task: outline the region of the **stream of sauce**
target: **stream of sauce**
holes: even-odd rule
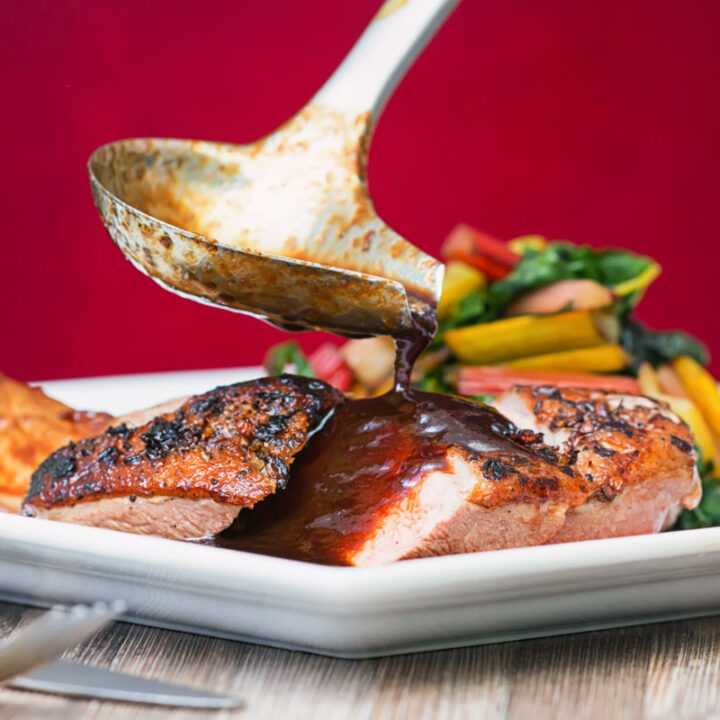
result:
[[[328,564],[349,565],[352,554],[362,543],[381,515],[413,488],[427,472],[446,468],[448,446],[457,444],[475,453],[508,450],[509,421],[489,407],[438,393],[429,393],[410,389],[410,377],[414,362],[433,337],[436,327],[435,316],[428,314],[414,316],[415,331],[396,339],[395,386],[391,392],[378,397],[347,402],[337,408],[325,424],[310,439],[293,464],[288,489],[263,501],[250,513],[242,513],[238,523],[214,540],[218,546]]]

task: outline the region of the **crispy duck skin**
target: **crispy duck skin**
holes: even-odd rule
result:
[[[131,505],[143,505],[152,514],[158,514],[158,501],[169,499],[183,500],[170,507],[193,507],[185,501],[210,501],[213,506],[233,506],[236,510],[253,505],[286,484],[293,457],[305,445],[308,435],[334,406],[343,401],[342,394],[320,381],[285,375],[260,379],[219,388],[184,401],[178,409],[158,416],[138,428],[122,423],[109,428],[101,435],[65,446],[48,457],[35,472],[21,513],[151,533],[157,532],[173,537],[184,536],[184,531],[157,527],[145,517],[141,522],[131,521],[124,528],[122,513]],[[105,523],[101,514],[89,509],[93,504],[109,510],[114,519]],[[122,498],[122,505],[109,501]],[[198,509],[209,503],[198,502]]]
[[[41,389],[0,374],[0,509],[17,512],[28,489],[32,473],[49,454],[68,443],[102,432],[112,422],[112,416],[102,413],[78,411],[45,395]]]
[[[584,503],[567,512],[565,523],[551,542],[560,542],[658,532],[672,524],[682,508],[694,508],[701,498],[701,484],[695,465],[694,438],[688,426],[663,403],[645,397],[590,390],[520,387],[509,391],[495,400],[494,405],[515,424],[541,434],[544,442],[552,448],[549,457],[547,449],[538,452],[573,469],[576,474],[586,480],[589,490]]]

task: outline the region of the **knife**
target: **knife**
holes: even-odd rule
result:
[[[143,678],[115,671],[64,660],[57,660],[27,675],[15,678],[10,682],[10,686],[18,689],[105,700],[112,700],[168,706],[209,709],[240,708],[244,702],[238,698]]]

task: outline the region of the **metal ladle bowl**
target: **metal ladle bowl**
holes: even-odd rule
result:
[[[349,336],[403,333],[412,327],[411,312],[434,309],[441,292],[443,265],[402,238],[377,217],[367,190],[366,165],[370,134],[381,109],[400,78],[457,0],[390,0],[385,3],[343,63],[304,109],[273,133],[250,145],[167,139],[132,139],[110,143],[93,152],[88,164],[94,200],[112,239],[136,267],[173,292],[199,301],[258,316],[287,329],[318,328]]]

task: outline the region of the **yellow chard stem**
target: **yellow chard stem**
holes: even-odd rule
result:
[[[587,348],[568,350],[522,358],[503,363],[507,367],[519,370],[551,370],[575,372],[604,373],[619,371],[626,367],[628,363],[628,356],[619,345],[610,343]]]
[[[460,261],[450,261],[446,264],[442,295],[438,307],[437,313],[439,317],[444,317],[466,295],[485,286],[486,278],[481,271]]]
[[[692,401],[697,405],[714,434],[720,435],[720,395],[717,382],[699,363],[689,356],[681,356],[672,360],[672,365]]]
[[[518,358],[604,344],[605,340],[598,328],[592,313],[588,311],[573,311],[555,315],[539,316],[519,316],[448,331],[444,337],[446,343],[461,362],[468,364],[495,364]]]
[[[655,262],[651,262],[647,268],[635,277],[616,285],[612,288],[616,295],[622,297],[628,295],[633,292],[646,289],[661,273],[661,268],[659,264]]]

